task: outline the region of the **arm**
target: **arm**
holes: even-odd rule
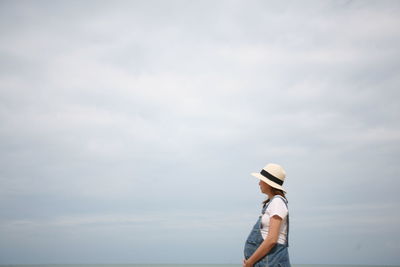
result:
[[[252,266],[259,260],[263,257],[274,247],[278,240],[280,227],[282,222],[282,218],[277,215],[275,215],[270,218],[269,226],[268,235],[262,243],[253,254],[246,262],[246,266]]]

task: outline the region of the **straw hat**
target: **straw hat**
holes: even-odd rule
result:
[[[286,193],[285,189],[282,186],[284,181],[286,177],[286,173],[285,171],[280,165],[272,163],[269,163],[262,169],[260,173],[251,173],[251,175],[263,181],[272,187],[282,190]]]

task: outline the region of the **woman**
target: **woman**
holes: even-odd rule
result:
[[[263,168],[260,173],[250,173],[257,178],[260,179],[259,184],[261,192],[269,196],[263,203],[262,213],[255,224],[246,241],[244,249],[244,254],[245,258],[243,262],[243,267],[291,267],[288,252],[289,226],[289,217],[287,203],[288,202],[285,196],[286,192],[282,186],[286,176],[286,172],[280,165],[271,163]]]

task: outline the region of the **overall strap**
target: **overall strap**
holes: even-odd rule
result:
[[[286,242],[286,246],[289,247],[289,214],[288,212],[287,221],[287,237],[286,240],[287,238]]]

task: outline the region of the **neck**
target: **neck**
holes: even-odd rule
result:
[[[268,192],[267,194],[269,199],[271,200],[274,196],[275,195],[271,192]]]

